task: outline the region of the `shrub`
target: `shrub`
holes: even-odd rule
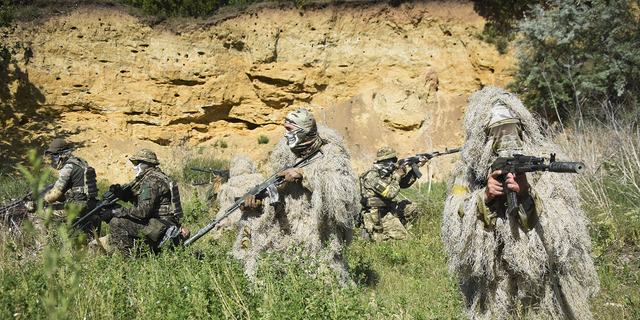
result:
[[[264,135],[260,135],[257,139],[258,140],[258,144],[268,144],[270,140],[268,136]]]
[[[604,118],[603,104],[610,102],[634,108],[640,88],[640,16],[637,5],[628,0],[594,1],[573,1],[551,0],[549,11],[538,5],[534,7],[529,18],[522,21],[518,24],[522,36],[516,43],[517,70],[512,74],[515,80],[506,87],[521,95],[526,103],[537,108],[539,112],[551,117],[567,118],[573,114],[587,113],[597,117]]]

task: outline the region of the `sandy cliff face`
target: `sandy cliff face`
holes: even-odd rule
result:
[[[508,78],[507,69],[510,57],[499,55],[495,48],[472,37],[483,28],[484,20],[473,11],[473,4],[466,2],[405,3],[395,7],[385,3],[355,2],[338,3],[314,3],[302,9],[274,3],[259,4],[238,13],[212,20],[165,22],[152,26],[123,9],[86,7],[53,17],[41,24],[24,24],[16,36],[30,44],[26,54],[17,56],[10,75],[5,76],[0,116],[3,126],[2,157],[6,160],[19,157],[27,148],[46,144],[53,136],[65,136],[79,147],[76,153],[94,163],[99,174],[111,173],[116,169],[128,170],[125,156],[145,145],[168,157],[179,146],[208,146],[223,138],[230,146],[221,154],[244,153],[261,162],[283,133],[281,125],[286,114],[301,105],[314,110],[320,122],[339,131],[353,152],[355,162],[369,162],[378,147],[391,144],[404,155],[458,146],[462,141],[460,125],[468,95],[484,85],[503,85]],[[271,137],[271,143],[259,145],[256,138],[260,135]]]

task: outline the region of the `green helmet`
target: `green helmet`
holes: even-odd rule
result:
[[[152,150],[148,149],[142,149],[135,153],[129,160],[132,161],[143,161],[152,165],[157,165],[160,163],[159,162],[156,155]]]
[[[393,148],[389,147],[382,147],[377,151],[376,162],[394,158],[397,158],[398,154]]]
[[[70,148],[68,144],[64,139],[60,138],[56,138],[50,143],[49,148],[45,151],[45,155],[58,153],[62,151],[66,151]]]

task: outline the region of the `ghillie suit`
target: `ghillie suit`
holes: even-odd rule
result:
[[[527,173],[530,197],[535,205],[530,215],[525,214],[522,203],[518,214],[504,216],[505,199],[497,198],[495,207],[484,203],[484,195],[491,164],[499,156],[509,156],[516,153],[550,159],[550,153],[556,153],[559,161],[568,161],[555,145],[541,134],[538,123],[516,96],[496,87],[486,87],[472,95],[464,121],[467,137],[462,150],[461,160],[448,184],[448,194],[444,209],[441,236],[450,257],[448,264],[450,273],[458,278],[460,288],[466,299],[464,311],[471,319],[531,318],[536,319],[592,319],[588,300],[599,290],[599,282],[591,254],[591,243],[586,227],[589,222],[584,213],[579,207],[577,191],[569,174],[547,172]],[[494,152],[494,138],[487,133],[487,125],[492,117],[492,107],[501,105],[510,110],[521,122],[521,139],[519,148]],[[485,212],[500,207],[496,214],[487,216]]]
[[[279,188],[279,192],[285,204],[275,207],[268,205],[270,199],[265,199],[265,203],[260,212],[248,210],[244,212],[245,227],[240,230],[232,252],[234,257],[243,261],[246,275],[255,281],[256,268],[262,252],[271,253],[283,253],[288,258],[307,257],[320,264],[317,268],[316,275],[320,276],[326,271],[321,264],[330,266],[341,281],[346,281],[348,268],[342,251],[344,245],[349,245],[352,239],[353,219],[360,209],[356,175],[350,164],[350,152],[344,145],[342,137],[334,130],[318,127],[318,135],[324,144],[320,147],[324,157],[305,167],[302,183],[286,183]],[[294,164],[298,159],[288,146],[287,139],[282,138],[276,146],[271,155],[272,170],[276,171]],[[287,255],[292,248],[296,253]]]
[[[261,174],[257,173],[257,169],[251,158],[243,155],[236,155],[230,163],[229,172],[229,180],[219,188],[218,197],[220,204],[220,209],[217,214],[216,219],[218,219],[225,214],[225,210],[235,203],[236,197],[240,197],[247,193],[250,189],[264,181],[264,177]],[[242,226],[244,222],[240,221],[243,211],[237,210],[220,222],[214,229],[216,235],[219,235],[221,230],[230,230]]]

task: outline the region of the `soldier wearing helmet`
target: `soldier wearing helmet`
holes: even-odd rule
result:
[[[59,170],[58,178],[54,185],[44,196],[44,200],[54,208],[53,214],[55,218],[66,219],[66,212],[73,207],[77,210],[79,210],[77,218],[81,218],[95,207],[96,203],[96,198],[98,191],[97,187],[95,170],[83,159],[72,155],[70,146],[63,138],[57,138],[50,143],[49,148],[44,152],[45,157],[50,157],[55,169]],[[99,234],[101,223],[97,217],[82,230],[91,237],[95,228]],[[41,221],[36,221],[35,226],[41,230]]]
[[[142,149],[134,154],[129,160],[136,175],[129,192],[123,192],[119,185],[115,185],[110,188],[115,194],[123,194],[120,198],[124,201],[133,203],[134,207],[126,208],[119,207],[106,209],[100,212],[100,219],[109,224],[111,234],[100,239],[103,248],[117,248],[124,256],[129,256],[134,248],[134,242],[143,236],[145,241],[151,248],[152,252],[158,252],[164,244],[168,242],[176,244],[181,240],[188,238],[189,234],[188,228],[181,228],[179,219],[183,217],[178,186],[158,167],[159,162],[155,153],[148,149]]]
[[[407,201],[398,202],[392,201],[398,194],[401,188],[406,188],[410,186],[417,180],[413,171],[406,172],[406,164],[401,167],[396,166],[398,154],[392,147],[383,147],[378,150],[373,167],[360,176],[361,201],[363,208],[361,215],[362,223],[361,235],[363,239],[372,239],[376,241],[393,239],[398,240],[407,239],[408,233],[402,222],[408,223],[414,219],[417,214],[417,206]],[[423,166],[427,159],[423,157],[417,166]]]

